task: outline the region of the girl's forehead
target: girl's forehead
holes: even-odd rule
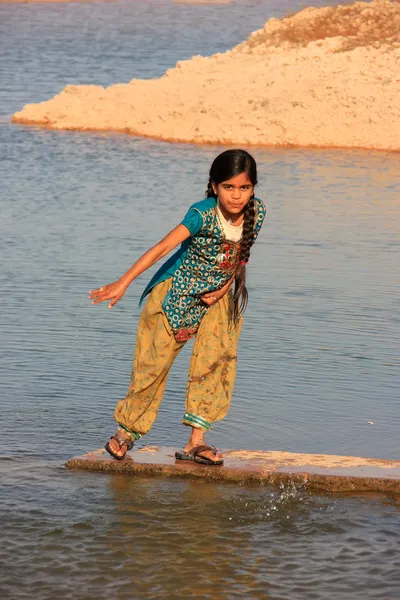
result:
[[[239,186],[248,185],[252,185],[252,183],[247,174],[247,173],[243,172],[229,179],[222,182],[220,183]]]

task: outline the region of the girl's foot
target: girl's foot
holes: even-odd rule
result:
[[[178,460],[186,460],[193,461],[199,464],[208,465],[223,465],[223,459],[222,454],[218,452],[214,446],[207,445],[197,445],[188,450],[179,451],[175,452],[175,458]]]
[[[109,454],[118,460],[124,459],[128,451],[133,447],[134,443],[129,433],[121,429],[118,429],[117,433],[111,437],[105,446],[105,448]]]
[[[196,454],[196,457],[200,459],[202,458],[206,459],[208,464],[222,464],[223,458],[222,453],[218,452],[215,448],[211,446],[207,446],[204,440],[204,432],[196,428],[192,428],[191,436],[188,442],[184,448],[184,452],[189,454],[197,447],[205,446],[206,447]]]

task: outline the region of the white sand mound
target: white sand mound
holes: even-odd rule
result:
[[[270,19],[261,30],[252,33],[249,39],[226,53],[179,62],[160,79],[137,80],[104,88],[100,86],[68,86],[58,95],[49,101],[25,106],[23,110],[12,117],[15,123],[36,124],[55,129],[96,130],[112,130],[173,141],[208,143],[292,146],[349,147],[400,150],[400,2],[396,0],[375,0],[369,3],[357,2],[353,5],[319,8],[308,8],[285,19]]]

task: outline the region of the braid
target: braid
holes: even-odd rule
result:
[[[245,209],[244,214],[243,229],[241,249],[240,260],[246,263],[248,262],[250,255],[251,248],[253,244],[254,240],[255,207],[254,194],[253,194],[248,203]]]
[[[246,286],[246,264],[249,260],[251,248],[254,242],[255,205],[254,194],[253,194],[246,207],[244,213],[243,230],[240,257],[240,262],[236,270],[235,277],[235,282],[233,316],[234,323],[237,323],[240,316],[243,313],[247,306],[248,300],[248,292]]]
[[[216,194],[214,192],[212,185],[212,178],[210,177],[207,185],[206,194],[206,198],[208,198],[212,197],[216,198]]]

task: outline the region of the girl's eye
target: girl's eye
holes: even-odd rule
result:
[[[234,187],[232,185],[226,184],[221,187],[226,190],[230,190]],[[249,185],[243,185],[242,187],[241,185],[241,190],[247,191],[252,187]]]

